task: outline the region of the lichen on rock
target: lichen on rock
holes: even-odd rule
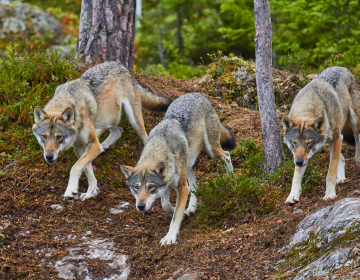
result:
[[[333,206],[327,207],[307,216],[297,227],[297,231],[293,237],[289,245],[283,248],[284,253],[284,257],[281,262],[281,267],[291,270],[289,274],[298,279],[314,279],[314,277],[323,276],[341,270],[342,275],[344,275],[344,269],[352,272],[358,262],[360,249],[356,245],[359,240],[360,234],[360,198],[346,198],[336,202]],[[348,279],[351,279],[350,275]]]

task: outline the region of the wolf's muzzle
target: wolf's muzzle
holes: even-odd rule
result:
[[[302,167],[304,163],[304,160],[300,158],[298,158],[295,160],[295,164],[300,167]]]
[[[138,210],[143,211],[145,209],[146,205],[144,202],[139,202],[137,205]]]
[[[46,161],[49,163],[55,162],[54,161],[54,154],[52,153],[47,153],[45,156]]]

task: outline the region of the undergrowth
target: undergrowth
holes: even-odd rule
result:
[[[26,160],[39,150],[37,142],[32,133],[31,127],[34,121],[33,116],[33,109],[38,105],[42,106],[51,98],[55,91],[56,87],[68,81],[79,77],[83,74],[77,70],[78,62],[73,60],[66,60],[53,50],[48,52],[44,47],[31,47],[32,43],[27,43],[25,48],[15,44],[9,45],[6,51],[0,51],[0,150],[3,154],[0,158],[0,164],[6,159]]]
[[[275,173],[264,179],[263,157],[262,144],[257,144],[251,139],[243,139],[231,154],[232,162],[241,162],[235,168],[235,172],[230,173],[228,176],[223,172],[217,176],[215,180],[210,179],[205,183],[199,185],[196,193],[198,197],[201,197],[201,203],[199,206],[199,216],[208,223],[218,222],[225,216],[231,212],[232,215],[247,213],[259,215],[267,214],[284,203],[286,196],[290,193],[294,167],[293,159],[286,147],[285,149],[285,159]],[[324,153],[319,156],[315,156],[309,163],[302,181],[302,196],[309,196],[318,191],[323,185],[322,179],[325,178],[327,169],[324,168],[325,160]]]

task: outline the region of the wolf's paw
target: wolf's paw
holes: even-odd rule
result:
[[[336,179],[336,183],[338,184],[339,183],[344,183],[345,182],[345,178],[338,178],[340,179]]]
[[[196,210],[196,207],[188,207],[184,212],[185,215],[190,216],[193,214],[195,214]]]
[[[79,199],[78,192],[76,191],[71,190],[71,189],[69,190],[67,189],[64,194],[63,196],[65,200],[77,200]]]
[[[98,194],[100,193],[100,189],[97,187],[85,193],[82,193],[80,196],[81,201],[83,201],[90,198],[94,197]]]
[[[169,233],[163,238],[162,238],[160,242],[161,246],[167,245],[171,244],[176,243],[176,234]]]
[[[300,200],[300,194],[294,194],[296,195],[290,194],[287,199],[285,203],[288,207],[289,206],[293,205],[299,202]]]
[[[332,199],[336,198],[336,193],[332,193],[328,194],[324,194],[326,195],[322,198],[325,200]]]
[[[110,145],[109,145],[105,143],[106,144],[102,143],[101,142],[101,146],[103,150],[104,151],[108,150],[110,147]]]

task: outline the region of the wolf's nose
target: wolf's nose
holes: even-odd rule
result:
[[[52,153],[47,153],[45,156],[48,161],[52,161],[54,157],[54,154]]]
[[[143,211],[144,210],[146,205],[144,204],[146,203],[141,202],[140,201],[137,205],[138,210]]]
[[[295,164],[298,166],[302,166],[304,162],[303,159],[299,158],[298,157],[295,161]]]

